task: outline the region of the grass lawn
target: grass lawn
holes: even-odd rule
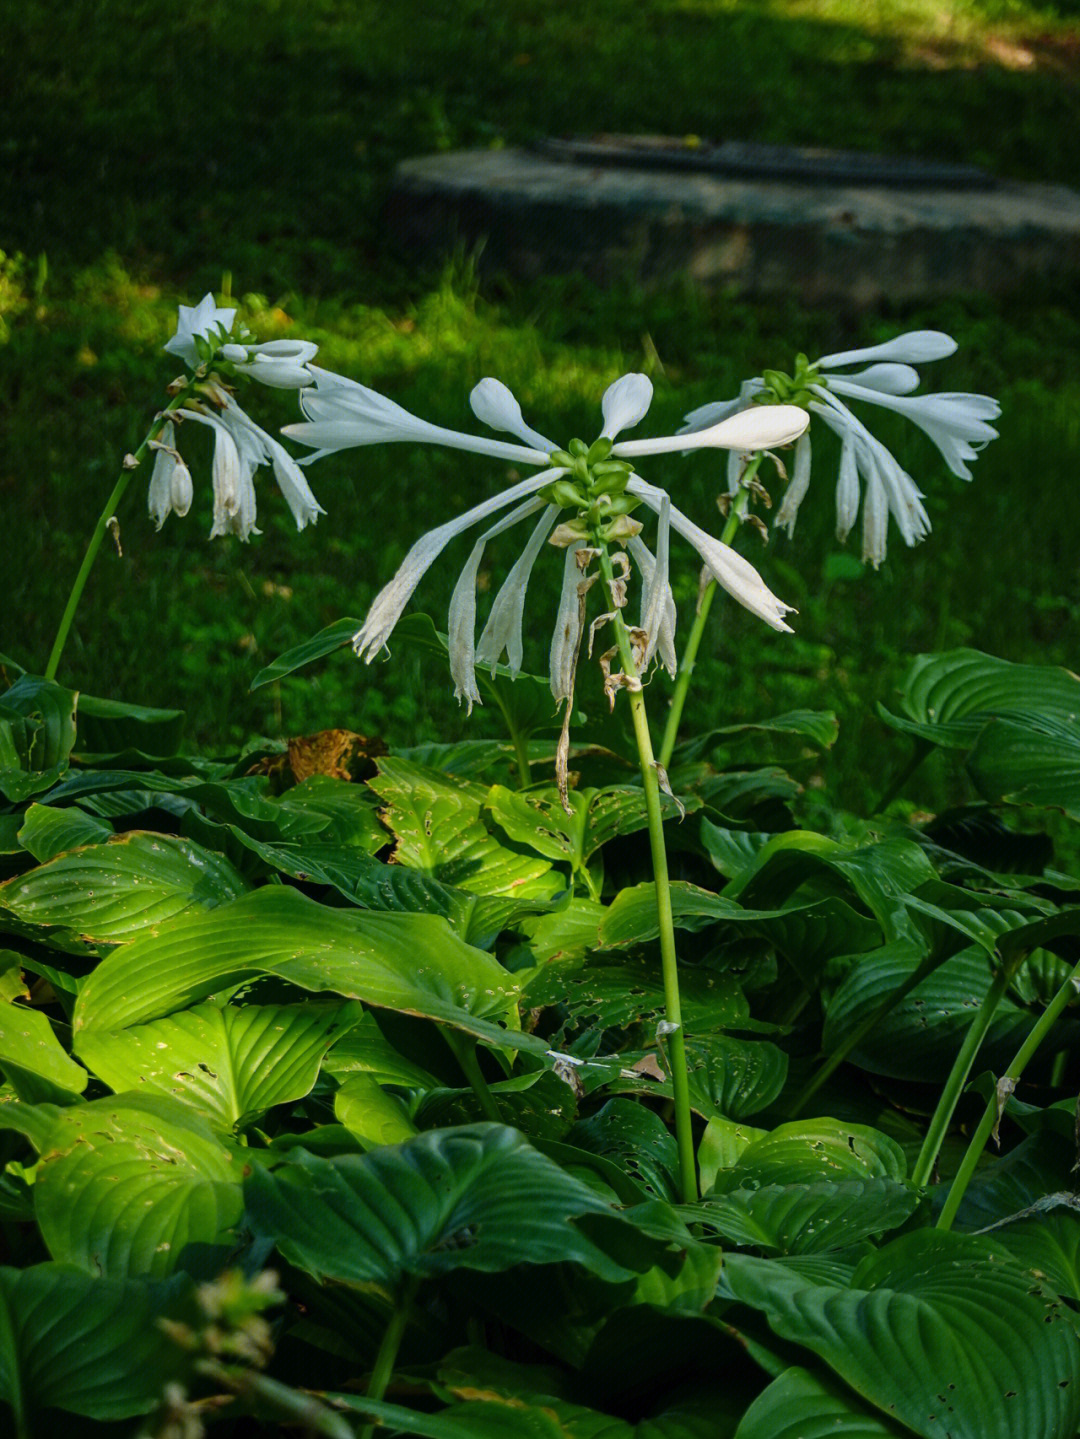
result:
[[[775,590],[800,609],[795,640],[771,634],[730,604],[718,608],[691,725],[800,707],[837,707],[844,727],[832,765],[843,796],[859,803],[899,761],[869,702],[888,698],[907,654],[968,643],[1014,659],[1075,663],[1080,527],[1080,313],[1055,280],[1002,304],[980,296],[859,319],[672,288],[653,294],[556,275],[527,286],[476,273],[468,256],[422,270],[386,245],[379,214],[395,161],[445,147],[514,144],[545,134],[616,130],[837,145],[970,161],[1010,177],[1070,182],[1080,171],[1080,13],[1076,4],[846,0],[599,0],[587,7],[514,0],[388,5],[369,0],[195,0],[180,9],[127,0],[59,7],[28,0],[5,22],[14,69],[0,104],[0,249],[0,490],[9,559],[0,650],[40,670],[88,533],[125,453],[139,442],[172,374],[160,351],[181,302],[230,285],[261,338],[294,333],[323,342],[322,360],[442,425],[467,426],[466,393],[484,373],[505,379],[539,429],[592,438],[600,392],[622,370],[645,369],[656,384],[655,432],[767,366],[920,326],[949,329],[962,352],[925,373],[930,388],[992,392],[1002,401],[1001,438],[980,458],[972,486],[951,478],[928,443],[896,426],[879,429],[925,491],[935,533],[911,553],[897,540],[876,574],[833,540],[828,447],[815,453],[816,503],[806,501],[795,540],[742,541]],[[184,438],[197,486],[192,514],[156,534],[145,519],[143,482],[133,485],[119,514],[123,555],[101,554],[59,677],[92,693],[188,708],[192,735],[211,746],[338,725],[406,740],[498,732],[495,716],[460,717],[442,677],[402,651],[389,667],[364,671],[346,654],[304,677],[248,697],[252,673],[290,644],[345,613],[359,615],[419,531],[496,489],[506,472],[475,457],[399,446],[343,454],[309,472],[329,517],[300,536],[271,484],[260,495],[261,538],[209,543],[209,446]],[[701,523],[713,524],[717,463],[697,456],[656,472]],[[454,563],[430,574],[414,602],[443,623]],[[293,400],[266,390],[250,406],[267,427],[295,418]],[[697,580],[685,553],[677,591],[686,618]],[[944,771],[926,767],[928,803],[951,793]],[[552,564],[537,572],[531,612],[554,578]],[[494,582],[513,549],[491,546]],[[535,632],[537,668],[547,647],[546,620]]]

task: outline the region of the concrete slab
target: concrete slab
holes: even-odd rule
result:
[[[845,183],[836,166],[822,165],[823,182],[804,179],[806,150],[798,162],[761,179],[660,163],[626,165],[522,149],[458,151],[404,161],[397,169],[386,216],[392,232],[405,245],[443,252],[458,243],[485,243],[481,262],[525,277],[580,271],[599,281],[631,278],[647,283],[683,275],[698,285],[760,296],[795,295],[805,302],[858,308],[977,291],[1006,294],[1037,278],[1080,276],[1080,194],[1066,187],[991,180],[934,187],[896,181],[894,172],[881,183]]]

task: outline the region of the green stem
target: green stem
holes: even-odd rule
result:
[[[527,788],[531,783],[531,772],[528,753],[527,736],[521,732],[515,724],[511,714],[494,683],[490,689],[503,716],[514,750],[522,787]]]
[[[1016,968],[1016,961],[1000,966],[968,1030],[937,1103],[911,1177],[912,1183],[920,1189],[929,1182],[955,1109],[968,1080],[969,1075],[998,1005],[1005,994]]]
[[[870,813],[881,814],[895,798],[896,799],[907,782],[923,763],[934,747],[931,742],[923,739],[916,739],[914,751],[911,757],[900,770],[872,808]]]
[[[476,1040],[468,1036],[462,1035],[444,1025],[441,1031],[448,1045],[454,1054],[486,1118],[493,1123],[504,1124],[504,1119],[497,1102],[482,1073],[476,1054]]]
[[[679,667],[658,756],[659,763],[666,769],[670,763],[677,739],[681,719],[698,652],[718,583],[712,578],[703,592]],[[751,491],[744,483],[736,496],[720,537],[721,543],[730,545],[747,510]],[[744,482],[753,478],[764,456],[758,455],[748,465],[743,477]]]
[[[97,521],[65,607],[44,673],[44,678],[51,681],[55,679],[61,657],[80,601],[96,557],[112,519],[138,465],[142,462],[150,451],[151,444],[161,432],[170,412],[178,408],[190,397],[185,391],[172,399],[164,412],[158,416],[133,456],[136,465],[127,464],[122,469]]]
[[[998,1114],[1000,1080],[989,1100],[983,1116],[972,1137],[962,1162],[954,1178],[936,1226],[944,1231],[950,1229],[986,1144],[992,1134]],[[1029,1063],[1071,999],[1075,999],[1080,988],[1080,962],[1073,969],[1033,1028],[1002,1077],[1003,1081],[1017,1082]]]
[[[642,690],[631,688],[628,692],[644,790],[657,904],[666,1021],[671,1027],[667,1040],[674,1104],[682,1202],[696,1203],[698,1192],[685,1045],[682,1022],[673,916],[657,766],[653,751]],[[622,671],[629,680],[639,680],[628,631],[615,598],[615,579],[607,546],[600,544],[600,567],[615,615],[614,624]]]
[[[419,1283],[418,1277],[411,1276],[406,1281],[381,1341],[367,1389],[367,1398],[382,1400],[390,1381],[410,1315],[412,1303]],[[376,1426],[373,1422],[361,1430],[361,1439],[372,1439]]]

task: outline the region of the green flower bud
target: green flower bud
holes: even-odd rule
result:
[[[575,457],[586,458],[588,454],[588,447],[579,439],[571,439],[568,447],[571,455]]]
[[[643,527],[641,523],[625,515],[619,515],[600,530],[600,538],[606,543],[620,543],[639,534]]]
[[[565,450],[557,449],[551,452],[549,457],[553,467],[571,469],[575,458]]]
[[[587,507],[588,500],[572,482],[566,479],[559,479],[546,486],[539,493],[541,498],[550,504],[554,504],[564,508],[580,511]]]
[[[588,448],[587,459],[590,467],[607,460],[613,447],[613,440],[607,437],[600,437]]]
[[[606,516],[617,516],[629,514],[643,502],[639,498],[631,495],[622,494],[609,498],[603,508]]]

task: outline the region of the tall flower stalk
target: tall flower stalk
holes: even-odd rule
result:
[[[549,659],[551,690],[557,705],[566,707],[556,773],[567,808],[569,725],[577,667],[584,642],[610,623],[616,643],[600,657],[606,692],[613,706],[620,690],[628,695],[645,800],[659,924],[668,1059],[670,1064],[682,1198],[691,1203],[698,1194],[674,926],[660,795],[665,778],[653,751],[642,680],[654,662],[675,669],[675,608],[669,580],[670,534],[680,534],[695,548],[715,582],[774,629],[787,632],[787,606],[777,599],[751,565],[673,506],[668,495],[636,474],[636,460],[703,447],[753,451],[794,441],[809,422],[804,410],[790,406],[757,407],[699,430],[689,439],[677,436],[625,441],[617,437],[642,421],[652,398],[652,385],[644,375],[623,375],[602,397],[603,429],[591,446],[578,439],[559,449],[525,423],[517,400],[500,381],[485,378],[471,393],[472,410],[483,422],[524,442],[520,444],[445,429],[417,418],[380,394],[328,372],[315,370],[315,386],[300,397],[306,421],[286,428],[285,433],[315,450],[314,457],[352,446],[412,440],[480,453],[533,469],[533,474],[425,534],[411,547],[393,579],[378,593],[353,641],[357,654],[369,662],[381,652],[422,577],[454,537],[487,521],[455,584],[448,621],[450,666],[456,694],[470,708],[481,700],[474,675],[477,665],[496,664],[505,652],[514,671],[521,667],[524,594],[545,541],[563,552],[563,576]],[[538,516],[527,541],[496,597],[478,644],[475,639],[477,574],[486,543],[520,522]],[[631,627],[624,617],[633,568],[641,578],[640,624]],[[642,524],[632,516],[642,505],[657,515],[657,536],[652,551],[641,538]],[[588,594],[598,580],[605,611],[586,625]]]

